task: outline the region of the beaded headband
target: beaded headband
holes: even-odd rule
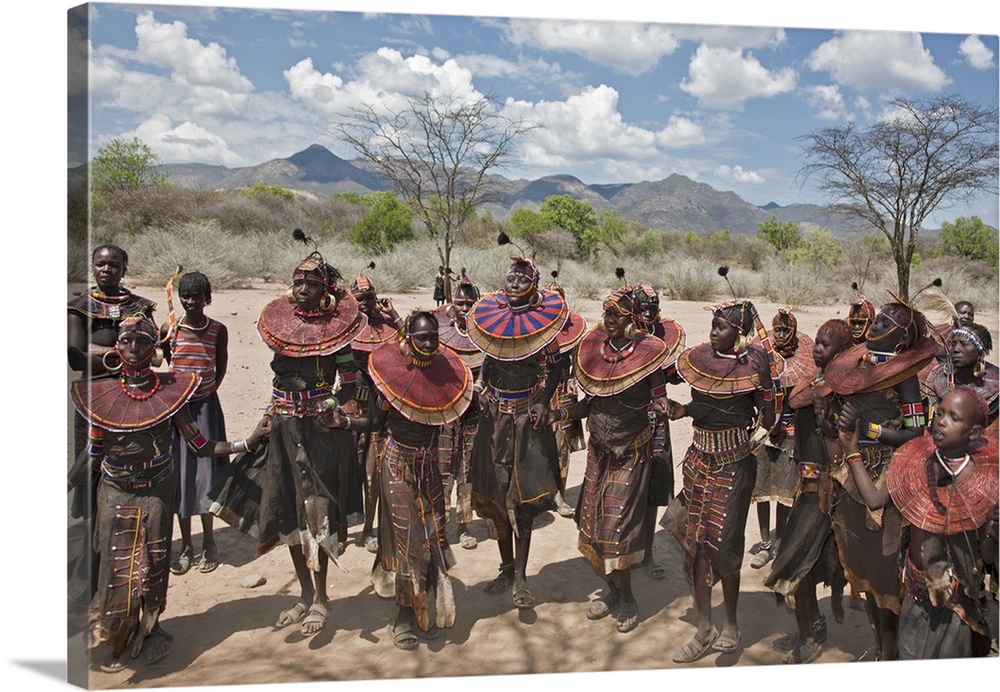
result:
[[[968,340],[975,346],[977,353],[981,355],[985,353],[985,346],[977,335],[972,331],[964,327],[953,330],[951,337],[960,336],[964,337]]]

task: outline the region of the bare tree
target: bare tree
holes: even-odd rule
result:
[[[351,118],[336,127],[333,134],[350,145],[388,179],[403,198],[411,205],[437,245],[440,260],[445,269],[445,292],[450,295],[450,256],[463,224],[473,218],[479,205],[488,200],[487,172],[500,166],[511,154],[516,139],[535,127],[500,115],[493,99],[489,95],[467,101],[453,96],[441,97],[426,94],[410,101],[398,112],[386,111],[371,104],[352,110]]]
[[[879,230],[889,241],[896,267],[897,286],[900,297],[905,300],[909,297],[910,267],[918,235],[926,218],[937,209],[987,193],[997,194],[998,158],[998,112],[996,104],[984,107],[959,96],[942,96],[922,101],[894,100],[895,114],[862,129],[852,123],[845,126],[821,129],[803,137],[807,144],[802,152],[806,162],[801,173],[818,179],[822,190],[832,196],[832,210],[863,219]]]

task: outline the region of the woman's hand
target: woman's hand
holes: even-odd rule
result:
[[[533,428],[536,430],[542,430],[549,425],[549,409],[542,403],[535,403],[530,409],[528,414],[533,423]]]
[[[762,351],[755,348],[749,349],[749,359],[753,368],[759,379],[761,388],[766,389],[771,389],[774,385],[771,374],[770,366],[766,354]]]
[[[671,399],[667,399],[667,416],[672,420],[676,420],[685,417],[687,414],[686,406]]]
[[[272,420],[270,416],[264,416],[258,423],[254,430],[246,440],[248,448],[254,450],[258,448],[260,444],[269,438],[271,422]]]

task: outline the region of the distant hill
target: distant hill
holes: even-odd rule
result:
[[[571,175],[552,175],[533,180],[510,180],[497,174],[488,178],[490,196],[484,208],[498,218],[504,218],[515,208],[537,208],[548,196],[565,194],[590,203],[598,210],[618,210],[623,216],[635,219],[650,227],[703,234],[721,230],[754,235],[758,224],[773,214],[779,221],[794,221],[806,232],[810,227],[827,228],[840,238],[859,229],[858,221],[831,214],[824,206],[808,204],[781,206],[772,202],[762,206],[753,205],[730,191],[722,191],[679,174],[673,174],[663,180],[604,185],[588,185]],[[364,193],[391,189],[391,185],[365,162],[344,160],[317,143],[284,159],[275,159],[258,165],[239,168],[202,164],[169,164],[161,167],[170,174],[170,184],[187,189],[213,189],[243,187],[259,182],[320,195],[347,192]],[[70,186],[84,181],[86,166],[70,169],[68,174]]]

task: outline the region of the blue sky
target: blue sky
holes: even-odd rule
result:
[[[572,174],[587,183],[638,182],[680,173],[758,204],[825,201],[799,179],[801,136],[818,128],[853,122],[865,124],[886,114],[892,97],[922,98],[952,92],[990,104],[998,96],[997,35],[854,29],[845,30],[704,24],[454,16],[439,13],[469,11],[427,4],[425,14],[334,12],[308,8],[337,3],[299,2],[307,10],[146,5],[92,4],[90,83],[92,118],[91,155],[107,138],[136,135],[153,147],[165,163],[201,162],[236,167],[288,156],[317,142],[348,159],[354,154],[330,134],[332,125],[363,104],[396,109],[409,97],[427,92],[473,97],[492,93],[505,115],[541,125],[524,140],[503,174],[528,179],[556,173]],[[934,221],[973,213],[998,226],[996,196],[943,212]]]

